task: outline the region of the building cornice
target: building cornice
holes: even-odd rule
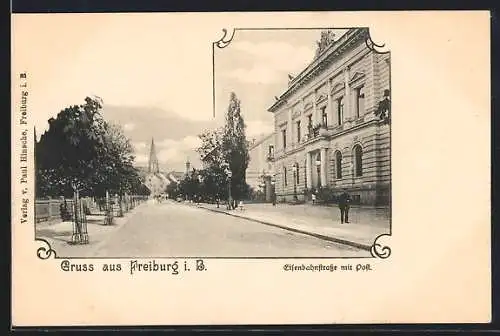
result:
[[[337,127],[328,128],[328,134],[324,135],[320,135],[309,140],[301,143],[297,146],[290,149],[285,152],[279,152],[275,157],[274,162],[276,162],[295,154],[304,151],[309,151],[313,148],[318,147],[318,143],[322,144],[319,147],[329,148],[329,145],[324,145],[347,134],[352,133],[358,130],[374,126],[377,127],[381,125],[381,121],[376,119],[370,119],[361,123],[352,125],[349,128],[334,132],[332,131]]]
[[[345,53],[351,46],[359,41],[369,37],[368,28],[352,28],[338,40],[332,44],[318,55],[305,69],[290,82],[289,86],[286,90],[267,111],[270,112],[275,112],[278,108],[287,103],[287,98],[289,97],[307,83],[314,78],[317,74],[323,70],[332,62],[337,58]]]

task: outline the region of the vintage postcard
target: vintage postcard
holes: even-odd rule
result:
[[[372,12],[21,14],[12,15],[12,318],[14,326],[289,324],[326,324],[488,322],[491,318],[490,218],[490,17],[487,11]]]

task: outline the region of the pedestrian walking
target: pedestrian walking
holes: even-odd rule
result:
[[[345,188],[344,188],[342,193],[339,197],[338,202],[339,207],[341,216],[341,224],[345,223],[349,223],[349,217],[348,217],[351,200],[351,196],[347,193],[347,189]]]
[[[316,202],[316,192],[314,189],[311,196],[312,198],[312,204],[314,205]]]

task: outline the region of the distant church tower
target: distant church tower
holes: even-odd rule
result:
[[[165,188],[169,183],[168,179],[161,173],[159,169],[159,165],[154,142],[154,139],[152,139],[151,144],[149,160],[148,167],[148,173],[146,177],[146,181],[145,185],[147,186],[151,193],[151,197],[157,196],[165,192]]]
[[[159,173],[159,167],[158,160],[154,143],[154,139],[152,137],[150,152],[148,169],[148,173],[152,173],[154,174]]]

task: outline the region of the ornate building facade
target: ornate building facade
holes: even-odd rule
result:
[[[367,28],[350,29],[336,41],[331,31],[322,32],[314,60],[295,77],[290,77],[289,84],[285,91],[268,110],[274,115],[275,139],[275,153],[273,162],[276,173],[276,194],[279,201],[308,198],[312,190],[328,189],[334,196],[346,188],[353,198],[354,203],[373,205],[388,205],[390,201],[391,184],[390,147],[390,123],[380,117],[378,109],[381,101],[389,102],[390,88],[390,53],[378,53],[369,47],[369,32]]]
[[[271,201],[272,191],[272,178],[274,174],[274,169],[272,160],[271,160],[274,154],[274,133],[271,133],[257,140],[249,146],[249,155],[250,159],[246,174],[246,182],[255,190],[263,192],[266,201]]]

